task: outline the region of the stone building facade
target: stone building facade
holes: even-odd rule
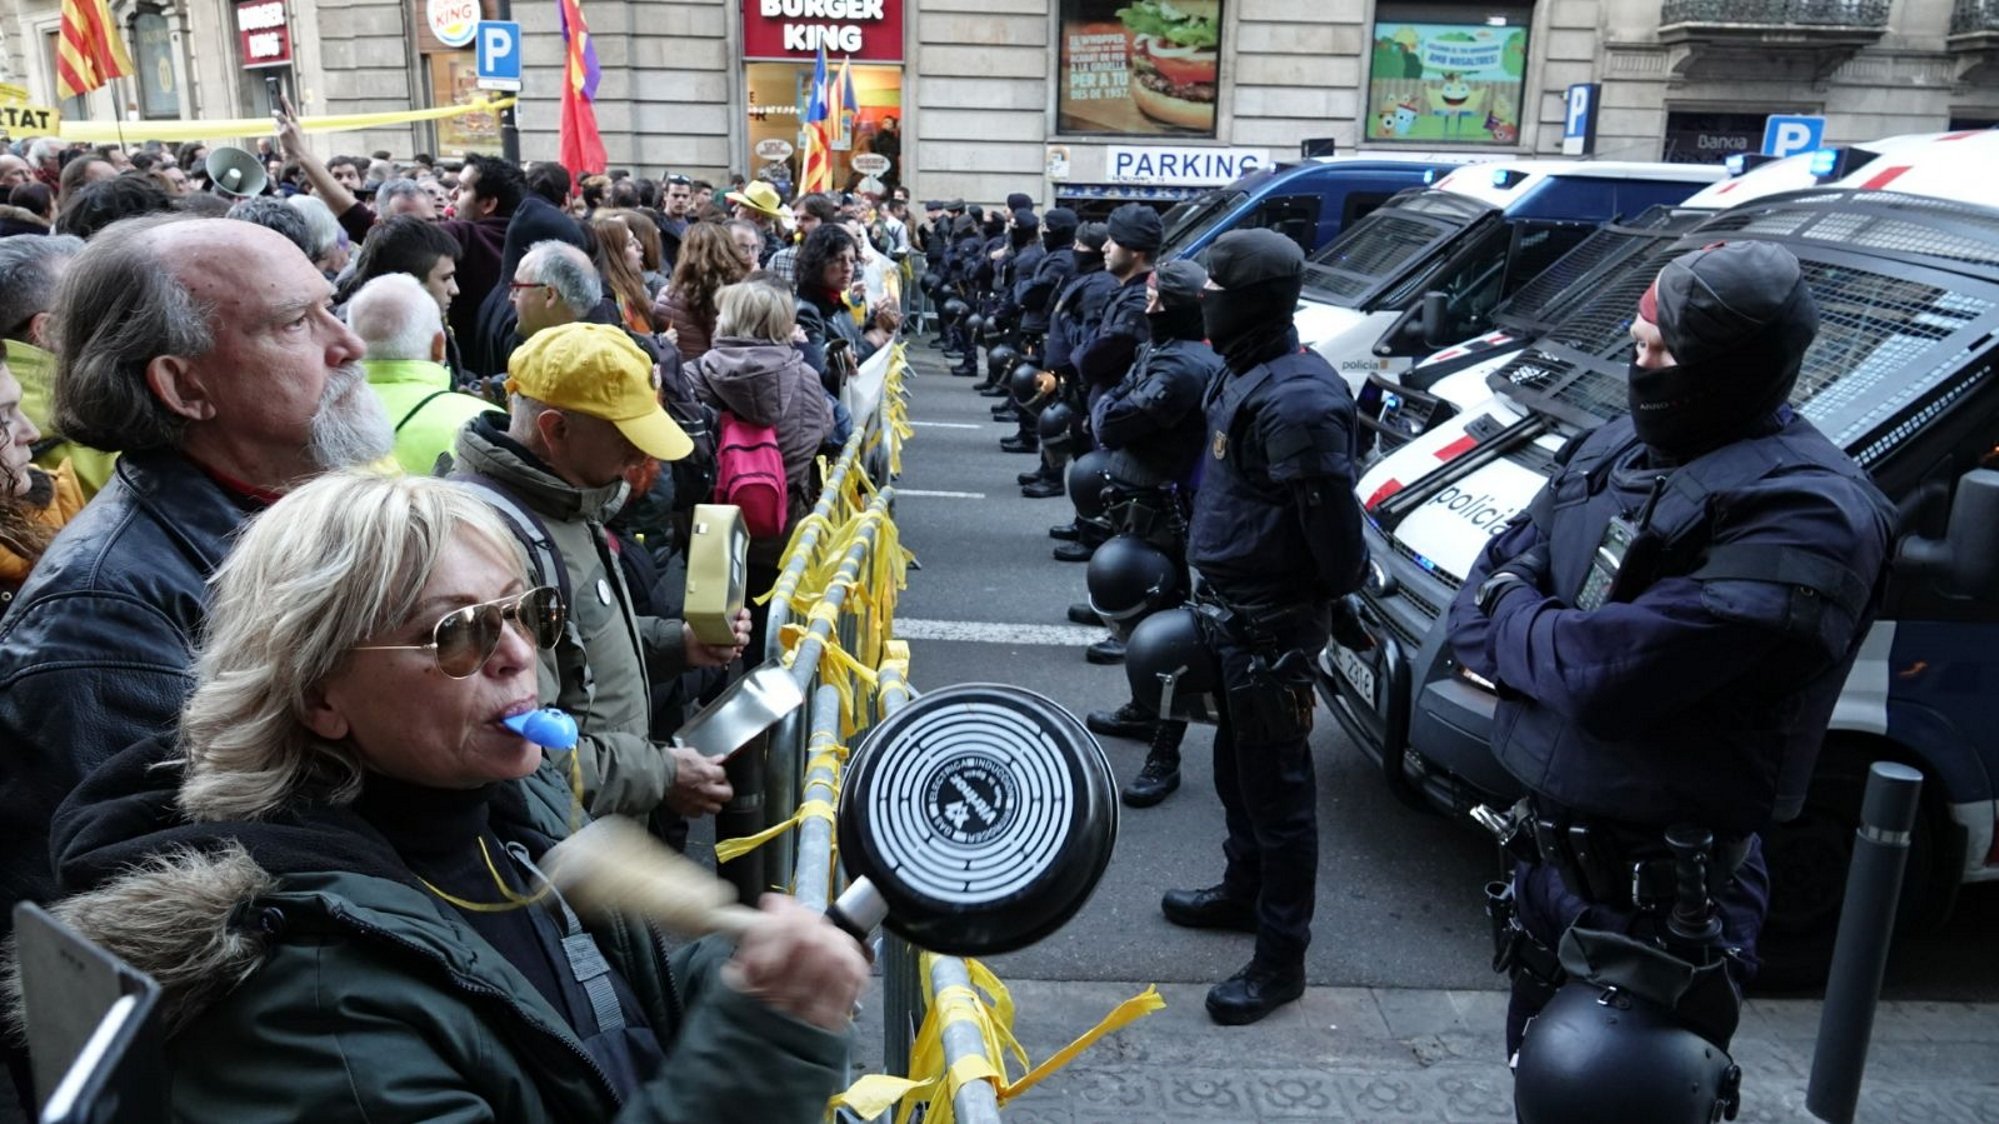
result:
[[[1219,56],[1200,128],[1175,128],[1133,111],[1139,64],[1112,13],[1138,0],[583,0],[604,74],[595,108],[612,165],[655,176],[667,168],[713,179],[787,162],[813,41],[828,39],[835,64],[851,55],[858,105],[837,166],[874,147],[894,152],[892,175],[922,195],[990,200],[1016,189],[1040,196],[1177,198],[1259,162],[1295,158],[1308,140],[1326,150],[1387,149],[1527,154],[1559,152],[1569,86],[1601,83],[1595,154],[1618,159],[1714,159],[1757,146],[1768,114],[1823,115],[1827,143],[1856,142],[1891,133],[1988,126],[1999,115],[1999,0],[1511,0],[1496,4],[1424,0],[1204,0],[1218,10]],[[123,104],[138,136],[147,117],[233,118],[265,111],[264,76],[276,76],[307,113],[360,113],[438,104],[471,94],[474,68],[467,27],[502,13],[498,0],[112,0],[147,74],[65,110],[101,120]],[[525,88],[519,112],[522,154],[530,160],[555,156],[563,45],[553,1],[510,0],[524,34]],[[57,0],[0,0],[1,78],[50,99]],[[453,153],[498,147],[491,120],[403,127],[320,139],[326,150]],[[274,14],[286,35],[284,60],[252,59],[249,26],[266,29],[255,50],[269,54]],[[1164,66],[1191,65],[1175,41]]]

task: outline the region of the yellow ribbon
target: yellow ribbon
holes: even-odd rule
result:
[[[713,848],[718,862],[729,862],[760,847],[811,818],[822,819],[831,825],[835,823],[835,809],[831,803],[821,800],[810,800],[802,803],[790,818],[752,835],[717,841]]]
[[[228,137],[268,136],[274,128],[271,118],[267,117],[204,120],[170,119],[122,123],[65,119],[61,126],[61,136],[67,140],[88,143],[120,143],[120,128],[126,136],[172,142]],[[417,110],[301,117],[297,120],[302,131],[309,133],[348,132],[497,111],[514,103],[513,97],[491,100],[479,99],[469,103]]]

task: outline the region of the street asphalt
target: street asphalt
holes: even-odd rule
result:
[[[918,342],[909,351],[919,376],[911,381],[913,436],[906,446],[895,511],[903,542],[920,560],[897,610],[897,633],[911,639],[913,683],[920,689],[962,682],[1003,682],[1041,692],[1079,714],[1114,707],[1127,696],[1123,670],[1086,664],[1082,647],[1101,633],[1066,623],[1065,608],[1085,598],[1084,565],[1053,561],[1046,529],[1073,514],[1065,499],[1022,499],[1014,475],[1035,466],[1035,457],[1002,453],[997,441],[1012,428],[989,420],[990,400],[972,394],[972,380],[949,377],[937,352]],[[1400,806],[1382,787],[1372,768],[1321,708],[1313,738],[1321,838],[1317,913],[1307,975],[1315,986],[1479,990],[1498,988],[1480,887],[1498,871],[1494,847],[1476,828]],[[1249,959],[1250,937],[1176,930],[1160,917],[1157,903],[1163,889],[1207,885],[1220,877],[1223,821],[1211,784],[1208,729],[1196,726],[1186,739],[1182,789],[1156,809],[1124,810],[1113,860],[1091,902],[1063,930],[1032,948],[991,961],[1004,979],[1199,984],[1221,979]],[[1999,1001],[1999,960],[1989,953],[1999,932],[1999,885],[1968,887],[1945,930],[1903,941],[1889,970],[1889,994],[1910,1000]],[[1120,782],[1137,773],[1146,751],[1139,742],[1105,738],[1104,747]]]

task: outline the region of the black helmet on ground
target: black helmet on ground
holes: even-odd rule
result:
[[[957,322],[970,314],[971,308],[966,302],[958,298],[952,298],[944,302],[941,311],[943,318],[948,322]]]
[[[1018,350],[1009,344],[1001,343],[989,349],[987,355],[988,377],[996,382],[1004,374],[1009,374],[1022,358]]]
[[[1067,403],[1058,400],[1043,407],[1037,419],[1037,429],[1043,446],[1053,453],[1067,453],[1072,451],[1076,417],[1074,409]]]
[[[1195,608],[1185,605],[1156,612],[1140,620],[1127,639],[1124,664],[1133,703],[1157,716],[1204,724],[1215,724],[1222,681],[1220,663],[1205,640],[1203,621]]]
[[[965,316],[964,323],[965,327],[976,337],[984,325],[984,318],[976,313],[971,313]]]
[[[1141,619],[1176,602],[1180,597],[1181,578],[1178,567],[1163,552],[1135,535],[1119,534],[1098,547],[1089,560],[1086,575],[1089,605],[1106,623],[1114,635],[1124,640]]]
[[[1617,1121],[1621,1124],[1706,1124],[1736,1117],[1741,1072],[1726,1051],[1684,1026],[1660,1005],[1621,989],[1574,980],[1563,987],[1527,1027],[1515,1064],[1515,1103],[1519,1124],[1567,1124],[1574,1121]],[[1132,651],[1128,646],[1127,667],[1131,667]]]
[[[1067,493],[1080,518],[1102,522],[1107,511],[1103,494],[1110,481],[1109,470],[1111,455],[1107,450],[1097,449],[1077,457],[1069,466],[1066,478]]]
[[[1037,409],[1046,397],[1040,387],[1042,371],[1032,363],[1020,362],[1012,368],[1008,384],[1014,401],[1024,409]]]

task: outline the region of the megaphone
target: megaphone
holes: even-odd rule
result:
[[[260,158],[249,152],[236,147],[218,146],[211,149],[205,159],[206,172],[216,193],[234,199],[245,198],[262,195],[268,183],[268,174]]]

